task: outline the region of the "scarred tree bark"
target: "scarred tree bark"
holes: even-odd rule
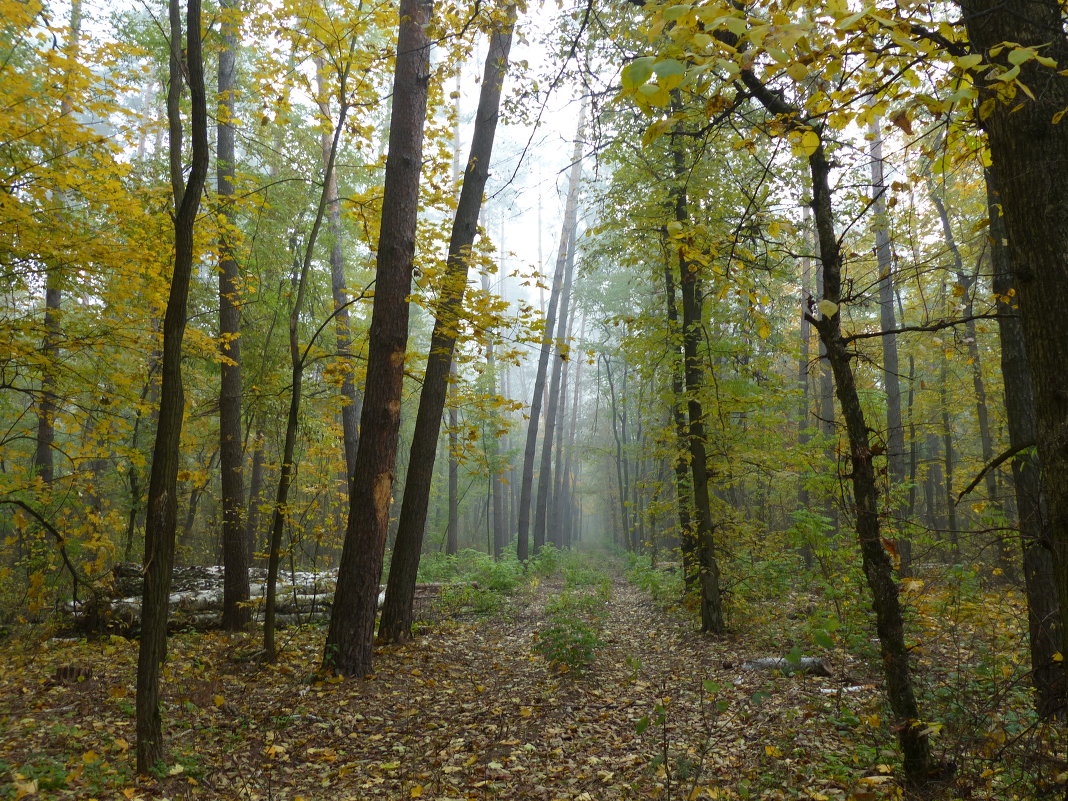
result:
[[[499,28],[492,35],[486,60],[470,153],[451,232],[448,259],[436,309],[436,316],[417,414],[397,532],[390,568],[379,634],[385,641],[398,642],[406,640],[411,630],[416,579],[425,528],[438,441],[452,362],[467,285],[468,267],[472,246],[476,237],[485,187],[488,177],[515,17],[514,7],[508,7]]]
[[[177,180],[173,185],[176,211],[174,218],[174,265],[163,327],[160,405],[147,502],[141,629],[136,686],[137,770],[145,774],[164,760],[164,750],[160,709],[159,670],[166,653],[169,590],[174,557],[177,510],[177,478],[184,403],[181,369],[181,354],[187,316],[186,311],[194,254],[193,231],[209,163],[206,102],[202,53],[200,0],[188,0],[185,63],[190,92],[192,155],[188,181],[181,181],[182,123],[180,113],[182,62],[182,23],[178,0],[169,0],[170,43],[168,110],[172,166],[178,161]]]
[[[368,344],[367,375],[347,529],[339,568],[338,581],[323,658],[323,667],[343,675],[365,675],[372,670],[374,627],[394,477],[409,315],[408,298],[411,289],[429,78],[429,42],[427,31],[432,11],[431,0],[401,0],[397,55],[377,263],[375,294]]]

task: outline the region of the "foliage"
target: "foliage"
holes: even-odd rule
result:
[[[680,601],[685,591],[685,585],[680,569],[674,568],[654,567],[641,557],[634,555],[629,555],[627,562],[627,576],[630,582],[650,595],[654,601],[661,605],[667,606]]]

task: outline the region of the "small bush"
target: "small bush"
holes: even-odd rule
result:
[[[666,605],[679,600],[685,595],[685,583],[680,571],[670,571],[652,567],[636,558],[628,565],[627,574],[628,580],[633,584],[649,594],[655,602]]]
[[[553,665],[569,670],[580,671],[593,663],[597,649],[603,645],[596,630],[586,621],[579,616],[563,613],[558,613],[552,617],[548,625],[539,632],[535,648],[540,653]]]

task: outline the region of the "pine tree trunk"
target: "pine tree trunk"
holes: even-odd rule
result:
[[[488,178],[504,80],[507,69],[515,16],[514,7],[507,12],[502,27],[493,33],[486,60],[470,153],[451,232],[448,259],[435,310],[436,316],[420,397],[395,543],[391,559],[379,635],[388,642],[404,642],[411,631],[416,580],[427,516],[439,435],[468,278],[469,259],[477,233],[485,186]]]
[[[432,11],[431,0],[402,0],[392,101],[389,143],[382,208],[383,221],[377,249],[377,276],[368,346],[367,376],[348,521],[331,616],[322,665],[343,675],[366,675],[372,670],[374,628],[394,477],[409,315],[408,296],[411,290],[428,89],[430,44],[427,33]]]
[[[177,476],[180,458],[179,445],[183,421],[184,399],[181,370],[182,343],[186,326],[188,297],[194,258],[194,229],[209,162],[206,101],[202,53],[200,0],[188,0],[185,62],[190,90],[192,154],[188,182],[181,181],[182,125],[180,110],[182,63],[182,23],[178,0],[169,0],[170,50],[168,108],[172,162],[179,163],[178,180],[173,186],[175,198],[174,230],[175,234],[174,265],[163,327],[162,379],[159,414],[147,501],[141,629],[136,686],[136,742],[137,771],[146,773],[164,762],[164,748],[160,708],[159,671],[166,654],[169,591],[174,557],[177,509]]]

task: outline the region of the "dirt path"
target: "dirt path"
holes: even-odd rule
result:
[[[502,610],[490,617],[436,620],[412,643],[379,649],[375,676],[363,681],[316,681],[312,675],[322,648],[322,629],[283,633],[287,651],[278,666],[267,667],[233,658],[255,647],[255,641],[200,634],[174,637],[164,685],[170,761],[159,779],[137,779],[133,773],[133,687],[137,643],[117,638],[89,643],[5,644],[0,651],[0,693],[4,705],[0,752],[12,788],[36,780],[37,797],[280,799],[515,799],[782,798],[785,785],[794,797],[845,798],[849,787],[810,758],[813,750],[840,748],[838,731],[815,731],[808,723],[832,703],[861,715],[874,698],[874,690],[842,698],[819,693],[831,680],[741,672],[741,638],[713,642],[693,631],[692,624],[663,611],[621,577],[615,577],[600,637],[604,644],[587,672],[560,672],[535,650],[535,632],[543,624],[545,603],[561,590],[560,580],[544,581],[514,597]],[[64,664],[91,671],[89,678],[56,673]]]

